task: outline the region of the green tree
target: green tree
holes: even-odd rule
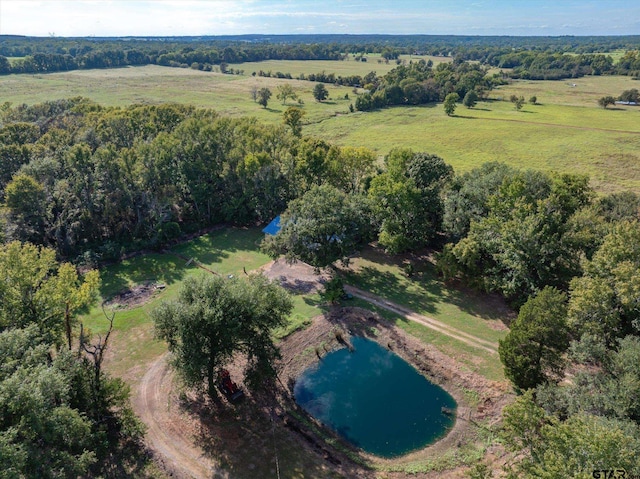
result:
[[[328,153],[329,161],[330,181],[334,186],[338,187],[349,194],[360,193],[364,193],[367,182],[375,173],[375,166],[377,158],[374,152],[366,148],[344,147],[340,148],[334,147]]]
[[[73,372],[68,370],[71,360],[70,353],[63,354],[50,361],[49,346],[43,339],[35,324],[25,329],[14,329],[0,333],[0,362],[3,366],[0,376],[0,409],[3,418],[0,424],[0,464],[6,477],[74,477],[87,474],[90,466],[97,461],[91,421],[79,410],[73,407],[72,396]]]
[[[605,97],[601,97],[598,101],[598,105],[605,109],[610,105],[614,105],[615,103],[615,98],[612,96],[603,96]]]
[[[313,90],[313,95],[316,100],[316,101],[321,102],[325,100],[328,96],[328,91],[323,83],[316,83],[316,84]]]
[[[527,389],[535,387],[545,381],[559,377],[563,370],[565,365],[563,354],[569,346],[569,338],[566,320],[566,295],[554,288],[546,287],[537,295],[529,299],[521,308],[517,319],[511,324],[509,333],[499,344],[500,359],[505,367],[505,374],[519,389]]]
[[[588,178],[576,175],[562,175],[550,176],[536,171],[523,171],[507,176],[494,194],[487,197],[479,194],[478,199],[485,201],[488,215],[471,221],[469,233],[457,243],[445,247],[442,257],[445,274],[461,277],[480,288],[491,291],[499,291],[516,304],[523,304],[530,295],[535,294],[547,285],[566,289],[570,280],[581,272],[579,242],[565,240],[573,224],[568,220],[580,209],[590,204],[592,192],[588,185]]]
[[[525,100],[523,96],[519,96],[521,97],[517,97],[513,102],[516,110],[521,110],[525,103]]]
[[[278,85],[278,89],[277,98],[281,101],[283,105],[286,104],[287,99],[297,100],[298,96],[293,88],[288,82],[279,86]]]
[[[326,282],[324,286],[324,290],[320,294],[323,300],[331,304],[337,304],[343,299],[345,295],[344,284],[343,280],[339,276],[335,276]]]
[[[259,104],[265,108],[267,107],[269,99],[271,98],[272,94],[271,90],[268,88],[264,87],[257,91],[257,100],[258,104]]]
[[[300,137],[302,130],[302,118],[306,115],[305,111],[297,107],[288,107],[283,114],[283,120],[284,124],[290,127],[292,132],[294,136]]]
[[[503,163],[489,162],[462,175],[454,178],[446,191],[444,208],[443,225],[445,230],[452,238],[459,240],[468,234],[472,221],[478,221],[490,213],[489,198],[493,195],[497,194],[502,184],[508,176],[515,174],[515,170]]]
[[[301,260],[317,268],[323,268],[339,260],[348,265],[348,257],[364,242],[370,238],[371,229],[367,206],[362,197],[346,194],[330,185],[315,186],[301,197],[290,202],[280,221],[282,228],[277,235],[265,237],[261,248],[273,258],[284,255],[288,261]]]
[[[529,102],[530,104],[535,105],[537,104],[537,96],[534,95],[530,97]]]
[[[640,422],[640,404],[636,399],[640,393],[640,338],[630,335],[619,340],[608,348],[603,338],[587,333],[582,336],[580,340],[572,342],[567,359],[576,363],[575,374],[570,383],[565,385],[548,384],[538,388],[536,392],[536,400],[547,412],[562,417],[578,414],[583,411],[600,416]]]
[[[631,102],[636,103],[640,102],[640,93],[638,89],[634,88],[632,89],[623,91],[621,95],[619,96],[619,100],[627,102]]]
[[[376,219],[380,227],[379,242],[389,251],[395,253],[424,246],[434,237],[441,227],[443,208],[441,191],[453,172],[452,168],[437,156],[423,153],[416,153],[407,149],[393,149],[385,159],[386,171],[372,179],[368,193]]]
[[[0,247],[0,275],[3,279],[0,289],[0,331],[12,328],[22,328],[32,324],[37,324],[44,339],[48,342],[61,346],[65,337],[71,350],[72,329],[76,325],[75,314],[83,308],[92,303],[95,298],[99,281],[99,273],[95,271],[88,272],[81,280],[74,266],[68,263],[58,264],[53,250],[26,243],[13,242]]]
[[[47,219],[46,193],[43,185],[31,176],[24,174],[16,174],[5,188],[5,204],[9,211],[10,217],[10,224],[14,227],[9,231],[9,236],[15,239],[41,244],[45,242]]]
[[[247,356],[248,363],[245,373],[248,384],[255,389],[275,376],[273,363],[279,356],[279,352],[272,339],[274,329],[285,325],[293,305],[288,293],[278,285],[261,275],[252,275],[245,279],[233,278],[229,279],[218,276],[206,276],[186,279],[176,301],[166,302],[151,312],[158,337],[167,341],[169,349],[173,355],[172,365],[190,387],[200,387],[206,380],[209,396],[216,397],[215,382],[218,369],[239,353]]]
[[[456,93],[450,93],[445,97],[444,104],[444,110],[447,115],[451,117],[454,113],[459,99],[459,95]]]
[[[593,471],[612,468],[625,470],[627,474],[640,474],[640,466],[637,460],[640,454],[640,429],[632,422],[600,417],[581,412],[568,418],[563,422],[548,414],[534,402],[532,391],[529,391],[505,408],[503,414],[503,427],[500,434],[507,450],[514,453],[515,459],[512,465],[514,477],[525,477],[551,479],[564,477],[583,478],[592,477]]]
[[[463,101],[463,105],[467,107],[468,108],[472,108],[476,105],[478,100],[478,96],[475,90],[469,90],[465,95]]]
[[[591,260],[584,263],[584,276],[575,278],[571,283],[571,294],[569,306],[569,323],[577,336],[587,333],[595,334],[609,341],[630,334],[640,334],[640,311],[637,305],[637,299],[640,294],[640,224],[636,221],[624,221],[615,225]]]

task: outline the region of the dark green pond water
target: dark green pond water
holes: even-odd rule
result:
[[[370,453],[387,458],[399,456],[434,442],[445,434],[454,424],[454,417],[442,413],[442,406],[451,409],[457,408],[455,401],[445,390],[430,382],[400,357],[384,348],[374,341],[359,337],[352,337],[354,352],[342,349],[327,354],[318,365],[305,371],[295,384],[294,395],[297,402],[311,415],[355,445]]]

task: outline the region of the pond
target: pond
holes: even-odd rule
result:
[[[352,337],[351,342],[355,350],[351,352],[345,348],[327,354],[319,364],[305,371],[296,382],[294,389],[295,400],[310,414],[353,444],[369,453],[387,458],[396,457],[433,443],[447,433],[453,426],[456,418],[443,412],[443,407],[452,410],[456,409],[456,402],[445,390],[430,382],[403,359],[373,341],[360,337]]]

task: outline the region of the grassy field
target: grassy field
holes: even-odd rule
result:
[[[551,171],[588,173],[598,191],[606,192],[640,188],[640,107],[617,107],[604,110],[597,106],[597,99],[605,95],[618,95],[624,90],[638,87],[638,82],[628,77],[588,77],[567,81],[516,81],[492,91],[489,101],[479,103],[473,110],[459,106],[454,117],[446,117],[441,105],[390,108],[379,111],[349,114],[349,106],[355,99],[351,88],[329,86],[330,100],[319,104],[312,97],[313,82],[219,74],[188,69],[147,66],[105,70],[91,70],[35,75],[12,75],[0,77],[0,101],[31,104],[52,99],[82,95],[106,105],[178,102],[213,108],[225,115],[235,116],[250,115],[271,123],[282,123],[282,114],[287,107],[274,98],[279,84],[290,83],[304,101],[305,115],[303,133],[318,136],[342,145],[367,146],[383,156],[393,147],[403,146],[440,155],[460,173],[488,161],[502,161],[515,166]],[[281,69],[310,71],[313,66],[326,71],[374,65],[351,60],[339,62],[285,62]],[[251,100],[252,87],[270,87],[275,94],[266,110]],[[526,104],[521,111],[516,111],[507,99],[512,95],[537,96],[539,105]]]
[[[358,256],[354,258],[349,268],[342,271],[346,282],[424,315],[431,317],[458,329],[495,344],[507,334],[503,324],[513,318],[513,313],[499,298],[470,291],[448,287],[439,279],[432,263],[423,259],[413,260],[416,272],[410,279],[403,271],[401,259],[390,257],[377,249],[367,248]],[[434,344],[444,352],[458,358],[473,370],[491,379],[498,380],[504,379],[502,368],[497,356],[470,346],[418,324],[407,321],[396,315],[378,309],[376,311],[394,322],[403,329],[428,343]],[[357,300],[358,305],[372,309],[365,301]]]
[[[265,72],[291,74],[294,78],[302,74],[333,73],[337,76],[365,75],[372,71],[381,76],[387,73],[398,66],[395,61],[385,62],[379,54],[367,55],[367,62],[355,61],[353,55],[350,55],[348,60],[341,61],[321,60],[300,61],[280,60],[274,60],[258,62],[249,62],[238,64],[230,64],[229,68],[244,70],[244,76],[261,70]],[[426,61],[431,60],[434,65],[446,62],[451,62],[453,58],[447,57],[402,55],[399,59],[406,63],[418,61],[422,59]]]
[[[502,364],[497,356],[459,341],[420,324],[408,321],[404,318],[385,309],[376,306],[364,300],[358,298],[354,298],[344,303],[348,306],[356,306],[373,311],[415,337],[427,344],[432,344],[445,354],[455,358],[471,370],[491,380],[500,381],[505,380],[504,371]]]
[[[125,106],[133,103],[146,104],[155,104],[175,102],[194,105],[203,108],[212,108],[225,115],[232,116],[254,116],[266,122],[281,123],[283,111],[294,103],[283,105],[276,99],[277,87],[285,83],[291,84],[304,103],[306,114],[305,121],[317,122],[340,113],[346,113],[354,99],[346,100],[345,95],[354,96],[352,88],[328,86],[330,99],[322,103],[315,102],[312,93],[314,82],[222,74],[188,69],[152,66],[97,70],[78,70],[70,72],[30,75],[16,75],[0,76],[0,103],[7,101],[17,104],[32,104],[55,99],[82,96],[106,106]],[[252,88],[269,87],[274,94],[266,110],[252,100]]]
[[[480,102],[475,109],[469,109],[459,106],[454,117],[447,117],[440,104],[417,107],[398,107],[377,111],[336,117],[306,127],[304,131],[308,134],[330,139],[339,145],[365,145],[381,155],[386,154],[391,148],[400,146],[439,155],[458,172],[464,172],[489,161],[501,161],[517,167],[553,171],[589,174],[594,187],[602,192],[640,188],[640,110],[604,110],[595,108],[557,105],[527,105],[518,113],[508,101]]]

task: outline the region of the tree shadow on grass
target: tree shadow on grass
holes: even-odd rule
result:
[[[173,247],[171,251],[189,258],[193,258],[215,270],[215,264],[229,258],[233,255],[243,252],[254,252],[259,249],[258,246],[264,235],[258,230],[235,228],[226,228],[199,237],[186,243]]]
[[[153,466],[152,453],[141,444],[132,441],[128,441],[110,450],[104,462],[105,466],[99,471],[99,476],[108,479],[129,479],[149,477],[146,471],[148,467]]]
[[[198,430],[195,441],[205,454],[234,478],[276,477],[278,469],[281,477],[360,477],[363,468],[348,463],[331,449],[324,441],[308,430],[303,424],[281,408],[280,402],[270,393],[249,394],[240,402],[233,405],[221,399],[213,401],[203,395],[195,396],[187,395],[181,402],[181,408],[198,419]],[[339,465],[341,470],[348,474],[328,473],[330,464]],[[299,409],[293,404],[288,404],[292,409]]]
[[[440,277],[435,265],[428,257],[430,252],[419,252],[413,255],[405,255],[391,256],[378,249],[371,248],[364,251],[362,257],[377,264],[400,268],[410,260],[416,272],[410,277],[400,277],[396,274],[369,266],[362,266],[357,273],[352,270],[343,271],[347,282],[367,291],[423,314],[438,314],[438,302],[450,303],[458,307],[461,311],[486,320],[501,320],[507,323],[514,317],[515,313],[499,295],[476,291],[459,283],[446,284]]]
[[[141,254],[102,269],[100,292],[102,298],[107,299],[127,289],[133,284],[141,284],[147,282],[163,283],[167,285],[183,280],[188,273],[197,271],[197,266],[191,262],[190,266],[184,258],[194,259],[214,269],[215,265],[237,254],[244,252],[250,253],[256,251],[258,242],[263,236],[259,230],[235,228],[226,228],[203,235],[185,243],[174,246],[170,251],[177,254],[151,253]],[[238,267],[244,266],[239,263]]]

